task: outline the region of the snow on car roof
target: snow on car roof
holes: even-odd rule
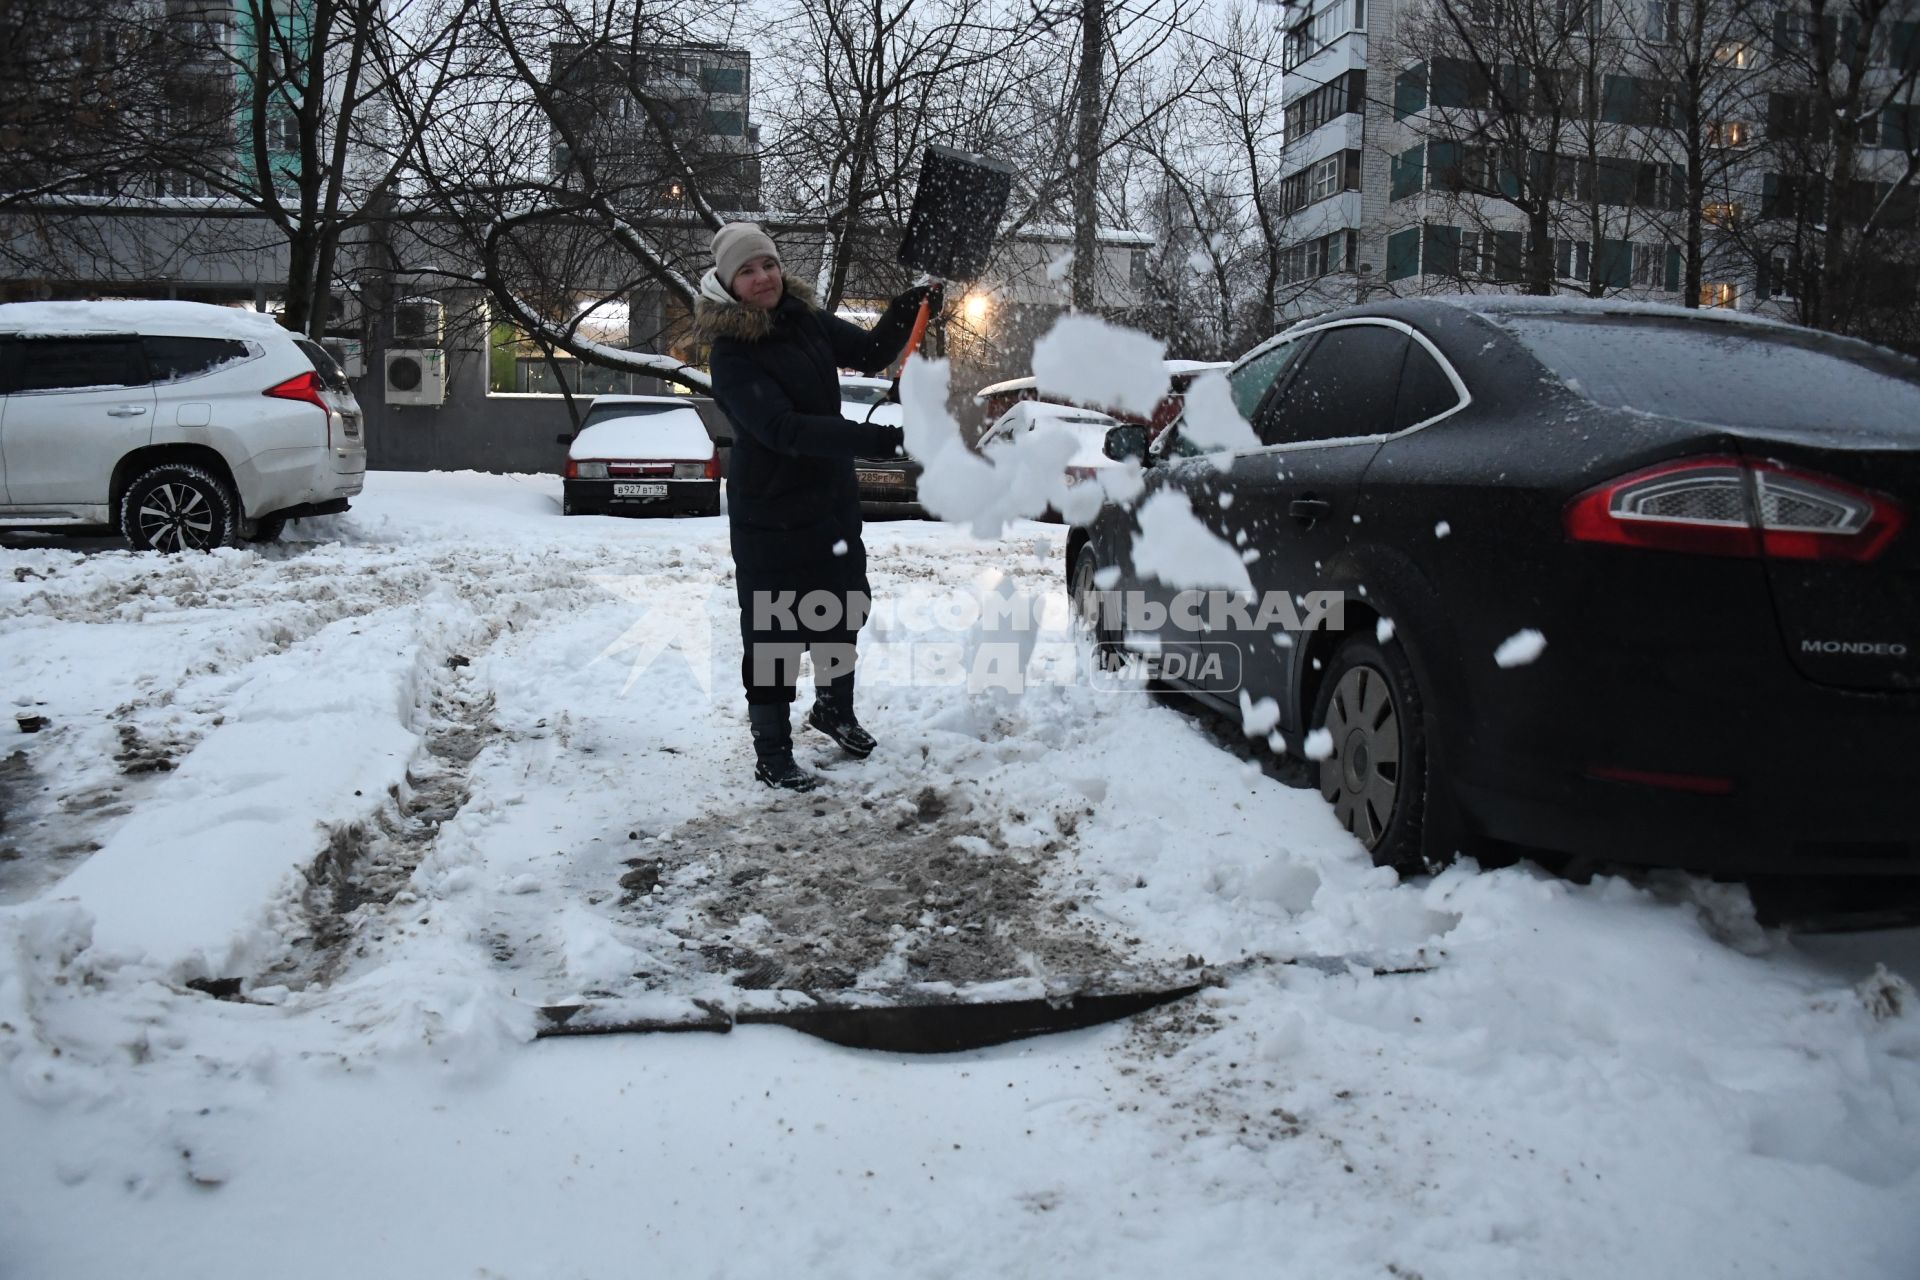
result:
[[[609,394],[594,397],[589,406],[589,412],[602,407],[620,405],[659,405],[692,408],[692,402],[681,396]]]
[[[1029,390],[1036,386],[1036,376],[1029,375],[992,384],[976,391],[973,397],[976,403],[982,403],[989,397],[1010,392]],[[1213,370],[1224,370],[1231,367],[1232,362],[1181,360],[1168,359],[1164,363],[1168,377],[1174,377]]]
[[[1799,327],[1771,317],[1725,308],[1685,308],[1677,304],[1565,295],[1484,295],[1461,294],[1435,296],[1431,301],[1488,316],[1555,313],[1563,314],[1648,316],[1780,328]]]
[[[693,405],[683,403],[676,409],[639,415],[610,417],[583,427],[569,444],[568,457],[577,460],[705,461],[715,455],[715,445]],[[643,399],[657,402],[662,398],[628,397],[599,397],[625,403]]]
[[[93,334],[162,334],[174,336],[219,336],[256,339],[266,331],[287,333],[271,315],[241,308],[194,302],[138,300],[97,300],[80,302],[29,302],[0,304],[0,332],[14,334],[78,335]]]

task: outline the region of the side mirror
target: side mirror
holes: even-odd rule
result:
[[[569,445],[574,441],[576,437],[575,433],[562,433],[556,436],[556,443],[563,445]]]
[[[713,434],[711,438],[713,442],[717,447],[724,448],[732,448],[734,442],[733,437],[729,434]]]
[[[1107,457],[1115,461],[1124,461],[1130,458],[1146,458],[1149,441],[1148,429],[1143,426],[1129,425],[1110,429],[1104,440],[1103,451]]]

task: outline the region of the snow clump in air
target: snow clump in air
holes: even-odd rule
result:
[[[1138,331],[1113,325],[1089,315],[1066,315],[1034,345],[1033,368],[1039,391],[1085,406],[1116,409],[1144,417],[1151,416],[1170,388],[1164,361],[1164,343]]]
[[[1194,515],[1185,494],[1164,489],[1152,495],[1137,510],[1140,532],[1133,544],[1134,565],[1139,574],[1178,588],[1222,588],[1253,596],[1253,589],[1247,567],[1229,544],[1214,534]]]
[[[1497,665],[1505,669],[1530,664],[1538,658],[1547,645],[1542,633],[1533,629],[1523,629],[1507,639],[1498,647],[1494,656]]]
[[[1202,375],[1195,380],[1185,395],[1182,421],[1179,429],[1184,438],[1214,455],[1213,460],[1217,469],[1230,470],[1232,453],[1256,448],[1261,443],[1234,403],[1230,386],[1222,372],[1214,371]]]

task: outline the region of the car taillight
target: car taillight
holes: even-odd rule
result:
[[[608,479],[608,465],[605,461],[591,462],[580,462],[568,457],[563,478],[582,479]]]
[[[1070,465],[1065,468],[1066,483],[1070,486],[1095,479],[1096,469],[1091,467]]]
[[[684,462],[674,464],[672,474],[674,479],[709,479],[717,477],[717,463],[714,459],[706,462]]]
[[[1877,556],[1904,524],[1904,511],[1887,496],[1864,491],[1830,478],[1772,463],[1717,456],[1659,465],[1621,477],[1583,493],[1569,504],[1565,514],[1566,532],[1574,540],[1707,555],[1866,562]]]
[[[308,371],[266,389],[262,394],[269,397],[309,403],[321,410],[326,425],[327,445],[331,448],[331,431],[333,412],[322,395],[323,385],[317,372]]]

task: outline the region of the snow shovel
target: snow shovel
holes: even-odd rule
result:
[[[927,147],[909,217],[906,235],[897,254],[899,262],[939,281],[967,281],[977,278],[984,270],[1011,192],[1013,168],[1004,162],[938,145]],[[929,303],[923,299],[901,362],[917,351],[930,319]]]

